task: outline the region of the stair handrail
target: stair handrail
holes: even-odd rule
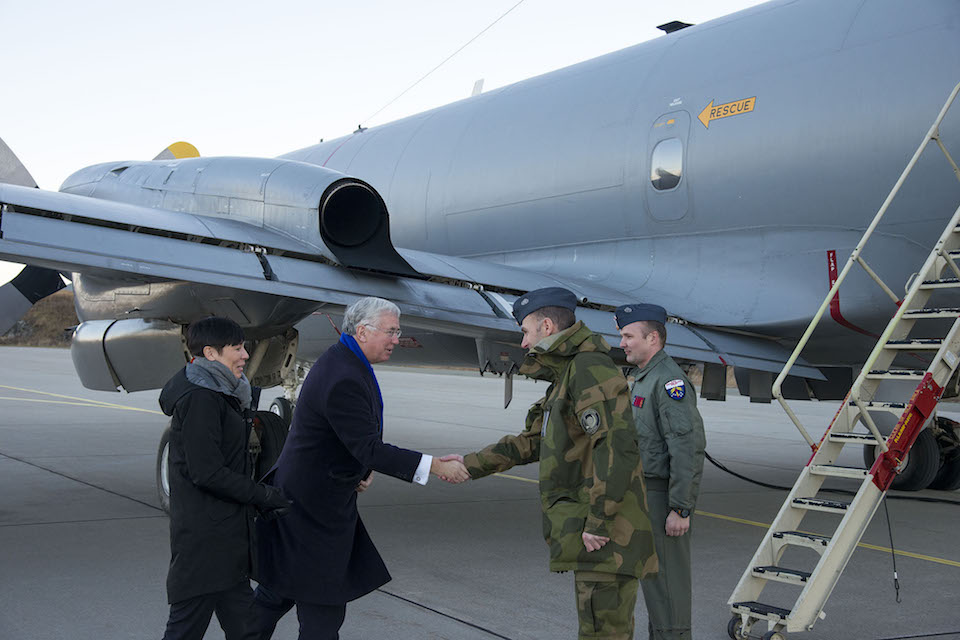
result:
[[[836,280],[773,384],[772,393],[809,445],[815,451],[818,447],[818,443],[814,441],[784,398],[780,388],[802,352],[831,302],[854,264],[860,264],[871,278],[889,295],[898,301],[892,291],[866,264],[861,255],[864,248],[902,186],[923,153],[931,142],[936,142],[952,167],[956,176],[960,181],[960,169],[940,140],[939,135],[939,127],[960,91],[960,82],[953,89],[922,141],[851,254]],[[862,416],[866,425],[876,439],[882,451],[888,450],[884,439],[870,417],[861,406]],[[875,361],[879,354],[880,344],[879,342],[858,377],[857,382],[861,380],[864,371],[869,371],[868,365]]]

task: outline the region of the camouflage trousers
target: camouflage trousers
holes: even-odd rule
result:
[[[579,622],[579,640],[593,639],[616,640],[634,640],[634,610],[637,598],[638,581],[636,577],[590,571],[576,571],[574,575],[577,599],[577,606]]]

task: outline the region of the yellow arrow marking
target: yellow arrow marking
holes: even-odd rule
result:
[[[756,96],[748,98],[734,101],[715,106],[714,107],[713,100],[699,113],[698,118],[705,127],[709,128],[710,121],[737,115],[741,115],[753,111],[756,100]]]

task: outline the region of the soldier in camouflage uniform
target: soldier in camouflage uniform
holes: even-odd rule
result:
[[[656,579],[642,582],[643,591],[648,613],[648,630],[650,640],[689,640],[691,636],[691,608],[692,592],[690,538],[690,517],[698,497],[704,457],[705,438],[702,420],[696,406],[696,394],[680,367],[664,352],[666,312],[662,307],[650,304],[633,304],[619,307],[615,315],[627,361],[636,366],[628,373],[633,410],[644,472],[660,570]]]
[[[502,438],[498,443],[463,458],[471,477],[478,478],[519,465],[540,461],[539,480],[545,539],[550,549],[550,571],[574,570],[579,620],[579,638],[632,639],[638,579],[655,575],[658,567],[646,501],[643,477],[624,376],[608,355],[609,345],[575,318],[576,296],[563,288],[548,288],[531,292],[514,303],[514,314],[524,334],[522,346],[530,350],[520,370],[526,376],[551,382],[545,396],[530,408],[523,433]]]

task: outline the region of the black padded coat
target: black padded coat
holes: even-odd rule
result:
[[[251,423],[236,398],[193,384],[181,369],[164,387],[159,398],[162,411],[172,417],[169,451],[171,561],[167,580],[168,602],[173,603],[204,594],[225,590],[250,577],[255,566],[254,522],[255,510],[252,504],[262,498],[265,489],[252,480],[248,446]]]

